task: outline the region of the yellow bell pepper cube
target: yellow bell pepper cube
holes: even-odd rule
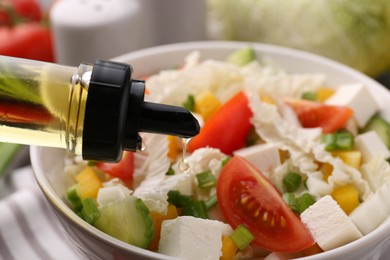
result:
[[[355,209],[359,204],[359,196],[357,188],[353,185],[349,184],[350,185],[347,185],[335,188],[331,194],[332,198],[337,202],[347,215]]]
[[[162,223],[165,220],[178,218],[178,211],[176,207],[172,204],[169,204],[168,206],[166,215],[153,211],[150,212],[151,216],[153,220],[154,228],[154,237],[150,244],[149,243],[148,249],[152,251],[156,251],[158,248],[159,243],[160,239],[160,235]]]
[[[102,182],[95,172],[93,168],[91,167],[87,167],[74,177],[77,183],[77,188],[76,186],[77,193],[81,199],[87,198],[91,198],[96,199],[98,191],[102,186]]]
[[[260,98],[261,101],[267,103],[267,104],[276,105],[276,101],[271,97],[266,95],[262,95]]]
[[[332,154],[334,157],[338,157],[347,164],[357,169],[359,169],[361,162],[362,156],[360,151],[354,150],[350,150],[352,151],[333,151]]]
[[[203,117],[204,121],[206,121],[221,107],[221,103],[214,94],[210,91],[206,91],[195,97],[195,106],[194,111],[199,114]]]
[[[220,260],[233,260],[236,253],[238,249],[236,245],[232,239],[228,236],[222,236],[222,250],[221,248],[222,255],[220,258]]]
[[[320,171],[322,172],[323,176],[323,180],[326,181],[327,181],[329,177],[332,173],[333,171],[333,167],[332,165],[328,163],[325,163],[320,166]]]
[[[289,157],[288,151],[286,151],[279,149],[279,156],[281,164],[283,164]]]
[[[305,249],[300,252],[301,254],[302,255],[297,255],[297,258],[304,256],[309,256],[324,252],[318,245],[317,243],[316,243],[311,246]]]
[[[323,102],[335,93],[335,90],[328,87],[320,87],[316,92],[316,97],[317,101],[322,102]]]
[[[168,156],[171,161],[171,162],[175,162],[177,158],[179,150],[178,141],[178,137],[174,136],[167,135],[168,141]]]

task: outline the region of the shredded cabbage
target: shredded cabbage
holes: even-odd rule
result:
[[[299,171],[307,176],[307,186],[310,193],[318,197],[321,197],[330,194],[334,187],[341,186],[352,183],[357,187],[362,198],[365,199],[372,193],[368,183],[362,177],[360,172],[356,169],[344,163],[341,159],[333,157],[329,152],[325,151],[324,144],[320,143],[321,128],[306,129],[289,124],[279,113],[276,106],[267,104],[260,101],[256,92],[248,91],[249,103],[253,113],[252,122],[257,132],[264,141],[275,144],[282,150],[289,151],[292,159],[288,162],[300,170]],[[328,163],[333,166],[333,171],[327,182],[323,180],[322,174],[319,170],[316,162]],[[282,184],[280,182],[282,177],[274,177],[274,181],[279,181],[275,185],[280,188]]]

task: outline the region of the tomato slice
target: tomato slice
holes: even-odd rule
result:
[[[245,146],[245,139],[251,128],[250,118],[252,117],[252,112],[248,105],[248,100],[244,92],[239,92],[228,101],[212,116],[208,119],[200,131],[200,133],[191,140],[188,145],[188,150],[192,152],[197,149],[203,147],[211,147],[220,149],[224,154],[230,154],[234,151]]]
[[[353,110],[348,107],[340,106],[335,106],[323,104],[316,102],[304,100],[296,99],[285,99],[285,103],[292,107],[297,115],[300,122],[303,127],[308,128],[321,127],[324,134],[325,133],[331,133],[343,127],[353,114]]]
[[[241,224],[245,225],[255,237],[254,242],[257,245],[271,251],[280,252],[296,252],[304,249],[314,244],[313,238],[305,226],[282,199],[281,195],[267,178],[250,163],[240,156],[234,156],[223,168],[217,182],[217,197],[219,207],[226,221],[234,228]]]
[[[97,163],[97,167],[106,173],[114,177],[116,177],[122,179],[125,183],[131,187],[133,183],[134,163],[134,153],[129,151],[125,151],[123,154],[122,159],[117,163],[109,163],[101,162]]]

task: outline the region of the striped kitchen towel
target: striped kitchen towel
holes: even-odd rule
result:
[[[32,260],[51,260],[49,259],[58,260],[78,260],[82,259],[72,247],[63,233],[59,225],[45,203],[44,198],[35,180],[31,167],[25,167],[15,171],[8,176],[7,184],[8,194],[0,200],[0,259],[7,260],[23,260],[27,259]]]

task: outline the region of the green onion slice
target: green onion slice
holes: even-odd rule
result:
[[[350,150],[353,148],[354,144],[354,137],[352,133],[343,131],[339,132],[327,134],[323,134],[321,137],[321,142],[325,144],[325,149],[326,151],[345,150]]]
[[[231,159],[230,155],[229,157],[228,155],[226,158],[222,160],[222,167],[226,165]]]
[[[205,202],[206,207],[208,210],[212,208],[218,203],[217,198],[217,197],[218,196],[214,195],[212,196],[206,201]]]
[[[89,166],[96,166],[98,163],[98,161],[88,161],[87,164]]]
[[[302,95],[302,99],[306,100],[315,101],[317,98],[316,93],[312,92],[304,92]]]
[[[301,175],[297,174],[299,173],[290,172],[284,177],[283,182],[285,188],[287,192],[293,192],[297,190],[301,183],[302,179]]]
[[[301,213],[303,212],[309,207],[316,202],[315,198],[311,195],[308,193],[304,193],[304,194],[300,196],[297,200],[297,202],[299,213]]]
[[[186,100],[183,104],[182,106],[186,109],[192,112],[194,112],[195,106],[195,99],[193,95],[189,95]]]
[[[192,196],[181,194],[181,192],[176,190],[170,190],[168,193],[168,202],[174,205],[179,208],[181,208],[190,203],[195,199]]]
[[[166,173],[167,176],[170,176],[175,175],[175,172],[173,168],[171,166]]]
[[[67,194],[67,198],[71,205],[72,209],[76,212],[80,211],[83,207],[81,200],[78,194],[77,193],[76,185],[77,184],[73,185],[69,188],[68,187]]]
[[[82,203],[83,207],[81,212],[84,220],[89,223],[92,224],[100,218],[100,212],[97,207],[95,200],[91,198],[84,198],[86,199],[82,199]]]
[[[187,216],[191,216],[199,218],[208,219],[208,215],[207,208],[204,202],[205,201],[196,200],[194,200],[182,208],[182,214]]]
[[[196,173],[196,177],[198,182],[198,186],[201,188],[207,189],[208,188],[215,187],[217,182],[215,177],[210,170],[197,174]]]
[[[293,211],[298,212],[299,212],[297,199],[296,198],[295,194],[291,193],[287,192],[289,193],[284,193],[282,196],[283,199],[286,203]]]
[[[242,250],[246,248],[252,241],[254,238],[254,237],[251,233],[245,226],[241,225],[239,225],[233,232],[230,237],[234,242],[239,249]]]

